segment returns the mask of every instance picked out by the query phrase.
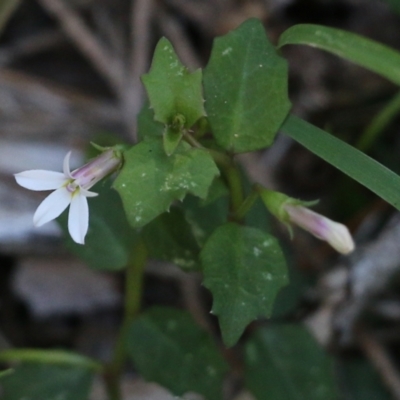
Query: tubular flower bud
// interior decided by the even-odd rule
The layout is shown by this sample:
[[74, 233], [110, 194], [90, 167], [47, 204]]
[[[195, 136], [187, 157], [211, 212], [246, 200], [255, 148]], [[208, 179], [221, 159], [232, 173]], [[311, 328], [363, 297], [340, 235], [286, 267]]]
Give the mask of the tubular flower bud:
[[337, 251], [342, 254], [347, 254], [353, 251], [355, 246], [352, 238], [346, 226], [331, 220], [303, 206], [286, 204], [282, 206], [289, 216], [289, 221], [307, 231], [316, 237], [327, 242]]
[[260, 187], [257, 188], [265, 205], [272, 214], [282, 222], [287, 224], [291, 233], [291, 224], [294, 224], [309, 232], [316, 237], [327, 242], [337, 251], [343, 254], [347, 254], [353, 251], [355, 247], [353, 239], [346, 226], [331, 220], [311, 210], [307, 207], [315, 204], [317, 202], [304, 202], [290, 197], [282, 193], [276, 192]]

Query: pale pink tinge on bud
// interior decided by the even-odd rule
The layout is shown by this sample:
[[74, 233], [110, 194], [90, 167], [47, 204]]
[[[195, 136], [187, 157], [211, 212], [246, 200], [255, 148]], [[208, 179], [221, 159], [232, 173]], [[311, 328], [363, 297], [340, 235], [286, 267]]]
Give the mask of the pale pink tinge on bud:
[[122, 161], [121, 155], [117, 154], [112, 148], [105, 151], [95, 158], [91, 160], [83, 166], [71, 172], [69, 164], [71, 151], [65, 156], [63, 166], [63, 173], [43, 170], [31, 170], [15, 174], [15, 178], [18, 184], [28, 189], [37, 191], [46, 190], [54, 190], [50, 195], [45, 198], [39, 206], [34, 215], [33, 220], [35, 226], [40, 226], [56, 218], [69, 206], [68, 226], [69, 232], [72, 238], [76, 243], [83, 244], [88, 230], [89, 220], [89, 211], [87, 197], [94, 197], [98, 194], [88, 190], [102, 179], [117, 169], [121, 165]]
[[290, 204], [286, 204], [282, 206], [289, 216], [289, 221], [309, 232], [316, 237], [327, 242], [337, 251], [343, 254], [347, 254], [353, 251], [355, 247], [355, 245], [351, 235], [349, 232], [347, 227], [342, 224], [333, 221], [315, 212], [314, 212], [303, 206]]

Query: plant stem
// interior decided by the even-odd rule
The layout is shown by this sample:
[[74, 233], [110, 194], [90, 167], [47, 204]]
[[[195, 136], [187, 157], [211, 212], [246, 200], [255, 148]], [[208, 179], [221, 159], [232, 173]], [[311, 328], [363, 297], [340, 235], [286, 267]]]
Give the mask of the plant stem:
[[241, 218], [237, 218], [236, 214], [239, 209], [242, 205], [244, 198], [241, 175], [236, 163], [234, 162], [233, 158], [228, 155], [212, 149], [207, 149], [207, 150], [213, 158], [216, 163], [219, 167], [225, 177], [230, 191], [231, 201], [231, 218], [240, 223]]
[[244, 198], [241, 178], [239, 169], [232, 158], [226, 154], [220, 152], [216, 150], [203, 147], [200, 143], [189, 134], [185, 133], [183, 137], [186, 141], [194, 147], [198, 148], [202, 148], [209, 152], [212, 157], [217, 165], [219, 166], [225, 177], [230, 191], [231, 199], [231, 215], [234, 220], [241, 221], [236, 216], [238, 210], [241, 206], [243, 202]]
[[147, 259], [147, 249], [143, 241], [140, 239], [134, 248], [126, 270], [125, 285], [125, 304], [124, 315], [122, 324], [115, 348], [113, 360], [108, 366], [106, 376], [106, 382], [108, 394], [110, 400], [121, 400], [120, 379], [122, 374], [125, 361], [127, 356], [126, 351], [127, 337], [129, 330], [131, 324], [140, 311], [143, 285], [143, 274]]
[[242, 203], [238, 209], [236, 211], [235, 216], [235, 220], [239, 220], [237, 221], [243, 220], [246, 215], [250, 210], [259, 196], [259, 192], [256, 188], [254, 186], [251, 192]]
[[231, 216], [234, 220], [241, 221], [236, 216], [238, 211], [243, 203], [244, 198], [241, 178], [240, 173], [236, 165], [232, 161], [230, 166], [224, 169], [224, 173], [229, 187], [231, 198]]
[[183, 137], [183, 139], [193, 147], [198, 148], [204, 148], [194, 137], [187, 132], [184, 132]]

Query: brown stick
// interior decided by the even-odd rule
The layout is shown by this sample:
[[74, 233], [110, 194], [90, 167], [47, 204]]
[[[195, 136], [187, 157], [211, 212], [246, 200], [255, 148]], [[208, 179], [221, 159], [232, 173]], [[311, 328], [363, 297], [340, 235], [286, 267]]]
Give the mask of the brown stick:
[[201, 66], [201, 62], [188, 39], [186, 34], [183, 30], [177, 19], [164, 10], [158, 13], [158, 22], [163, 32], [168, 39], [172, 42], [179, 57], [185, 66], [193, 69], [197, 69]]
[[382, 345], [370, 334], [361, 330], [357, 332], [357, 336], [360, 346], [376, 369], [380, 375], [383, 381], [396, 400], [400, 400], [400, 377], [396, 368]]
[[133, 140], [136, 141], [136, 117], [140, 110], [143, 99], [143, 87], [140, 80], [140, 76], [146, 72], [150, 60], [151, 22], [154, 6], [154, 0], [133, 0], [131, 7], [131, 43], [132, 49], [130, 57], [129, 69], [125, 85], [125, 91], [122, 100], [123, 112], [129, 132]]
[[82, 18], [71, 8], [65, 4], [63, 0], [38, 0], [44, 9], [45, 9], [57, 19], [65, 32], [69, 37], [86, 56], [101, 75], [105, 77], [114, 90], [119, 94], [123, 91], [124, 85], [124, 67], [120, 60], [114, 58], [109, 54], [107, 49], [97, 39], [86, 25]]

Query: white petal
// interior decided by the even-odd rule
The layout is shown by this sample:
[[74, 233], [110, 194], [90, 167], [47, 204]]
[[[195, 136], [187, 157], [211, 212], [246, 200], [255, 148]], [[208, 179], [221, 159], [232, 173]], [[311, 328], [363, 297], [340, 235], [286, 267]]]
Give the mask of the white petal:
[[80, 190], [81, 194], [82, 194], [86, 197], [94, 197], [98, 196], [98, 193], [96, 193], [91, 191], [85, 190], [87, 189], [80, 188]]
[[30, 170], [15, 174], [15, 178], [18, 184], [23, 187], [32, 190], [36, 191], [47, 190], [52, 190], [60, 188], [65, 182], [67, 178], [63, 173], [44, 170]]
[[66, 154], [66, 155], [63, 162], [63, 171], [65, 175], [71, 178], [72, 177], [70, 169], [70, 157], [72, 152], [71, 151]]
[[67, 208], [71, 201], [71, 195], [65, 187], [58, 189], [45, 198], [36, 211], [33, 218], [34, 224], [36, 226], [40, 226], [56, 218]]
[[89, 214], [88, 203], [86, 197], [82, 193], [78, 193], [73, 197], [70, 208], [69, 212], [68, 225], [69, 232], [72, 238], [76, 243], [80, 244], [84, 244], [85, 237], [88, 230], [89, 218]]

